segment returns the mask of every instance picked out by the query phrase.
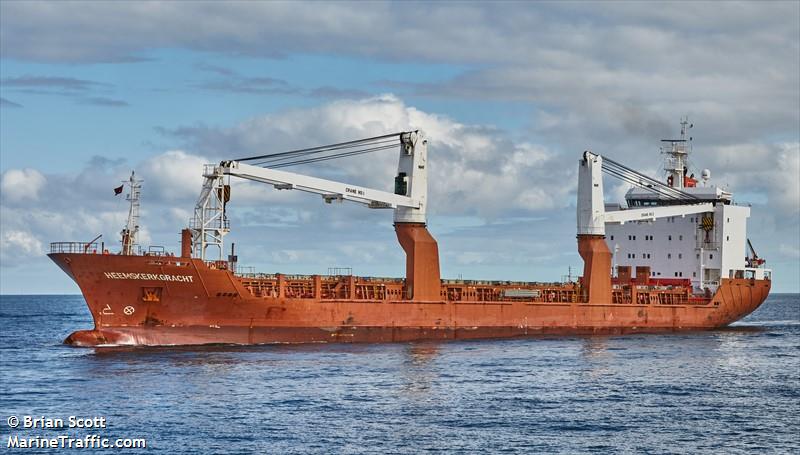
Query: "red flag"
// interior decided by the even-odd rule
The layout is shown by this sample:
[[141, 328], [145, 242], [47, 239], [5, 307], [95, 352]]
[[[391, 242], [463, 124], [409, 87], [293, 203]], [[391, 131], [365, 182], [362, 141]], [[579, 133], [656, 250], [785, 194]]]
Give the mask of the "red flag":
[[114, 189], [114, 194], [117, 195], [121, 194], [123, 192], [124, 186], [125, 185], [122, 185]]

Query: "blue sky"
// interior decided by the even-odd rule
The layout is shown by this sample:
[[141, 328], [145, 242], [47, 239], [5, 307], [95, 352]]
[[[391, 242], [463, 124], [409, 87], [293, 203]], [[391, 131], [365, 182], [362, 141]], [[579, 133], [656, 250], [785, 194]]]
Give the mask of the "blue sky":
[[[800, 5], [796, 2], [633, 3], [629, 2], [509, 3], [371, 3], [191, 2], [1, 2], [0, 7], [0, 293], [77, 292], [77, 288], [43, 255], [50, 241], [88, 239], [101, 232], [108, 243], [115, 241], [125, 216], [125, 203], [109, 193], [134, 167], [143, 178], [143, 241], [174, 247], [199, 190], [199, 166], [202, 162], [331, 142], [410, 127], [423, 127], [431, 138], [431, 159], [437, 185], [431, 185], [430, 229], [439, 241], [444, 276], [472, 278], [554, 280], [582, 266], [574, 246], [574, 164], [581, 150], [592, 148], [654, 175], [661, 175], [658, 140], [677, 133], [679, 117], [689, 115], [695, 124], [695, 168], [711, 168], [718, 183], [728, 184], [740, 200], [753, 204], [749, 235], [775, 272], [775, 291], [797, 292], [800, 285], [800, 81]], [[350, 206], [330, 207], [309, 196], [279, 194], [241, 183], [231, 215], [242, 261], [266, 271], [324, 273], [330, 265], [350, 266], [363, 275], [402, 275], [403, 260], [387, 214]], [[368, 160], [353, 160], [317, 171], [374, 186], [390, 186], [394, 155]], [[609, 197], [619, 197], [624, 189], [611, 187]]]

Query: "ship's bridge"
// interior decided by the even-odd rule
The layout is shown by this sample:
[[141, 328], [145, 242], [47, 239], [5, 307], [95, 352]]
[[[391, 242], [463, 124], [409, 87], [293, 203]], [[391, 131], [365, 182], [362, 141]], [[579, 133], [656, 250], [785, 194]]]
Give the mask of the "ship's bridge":
[[668, 198], [661, 194], [653, 191], [647, 188], [635, 187], [629, 190], [626, 194], [625, 198], [629, 208], [639, 207], [654, 206], [674, 205], [695, 204], [703, 202], [719, 202], [728, 205], [732, 204], [732, 193], [713, 185], [708, 186], [692, 187], [686, 187], [682, 189], [682, 192], [692, 197], [691, 199], [677, 198]]

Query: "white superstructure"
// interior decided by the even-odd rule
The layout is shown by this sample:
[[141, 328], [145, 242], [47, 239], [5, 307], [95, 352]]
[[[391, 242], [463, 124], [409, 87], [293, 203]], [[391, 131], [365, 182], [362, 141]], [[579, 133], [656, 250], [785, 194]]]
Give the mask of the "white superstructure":
[[[696, 291], [715, 291], [721, 278], [770, 278], [771, 271], [762, 267], [763, 261], [747, 252], [747, 219], [750, 215], [750, 206], [735, 205], [731, 193], [713, 184], [708, 170], [703, 170], [699, 182], [689, 170], [690, 139], [686, 138], [688, 121], [682, 120], [681, 139], [665, 140], [662, 152], [665, 156], [666, 185], [678, 191], [667, 195], [654, 191], [646, 185], [633, 188], [626, 193], [627, 208], [623, 208], [620, 204], [605, 204], [605, 233], [615, 271], [621, 266], [634, 270], [638, 267], [650, 267], [650, 279], [689, 279]], [[690, 205], [705, 209], [698, 213], [683, 210], [671, 216], [632, 221], [613, 222], [615, 217], [625, 220], [627, 212], [653, 208], [661, 211], [670, 206], [686, 207]]]

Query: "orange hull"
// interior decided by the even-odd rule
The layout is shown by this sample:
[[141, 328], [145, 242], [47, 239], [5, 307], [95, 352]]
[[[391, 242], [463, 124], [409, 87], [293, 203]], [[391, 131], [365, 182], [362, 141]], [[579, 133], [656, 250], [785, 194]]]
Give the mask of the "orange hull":
[[585, 292], [576, 284], [498, 283], [442, 281], [440, 300], [405, 300], [403, 280], [345, 277], [304, 277], [276, 276], [243, 278], [226, 270], [214, 269], [197, 259], [153, 256], [56, 253], [48, 255], [80, 286], [94, 320], [94, 329], [72, 333], [65, 341], [79, 346], [116, 345], [179, 345], [221, 343], [242, 344], [332, 342], [381, 342], [515, 337], [550, 334], [619, 333], [708, 329], [725, 326], [756, 310], [769, 295], [770, 280], [724, 279], [711, 299], [694, 298], [684, 290], [659, 289], [648, 292], [635, 291], [633, 298], [615, 290], [610, 301], [580, 301]]

